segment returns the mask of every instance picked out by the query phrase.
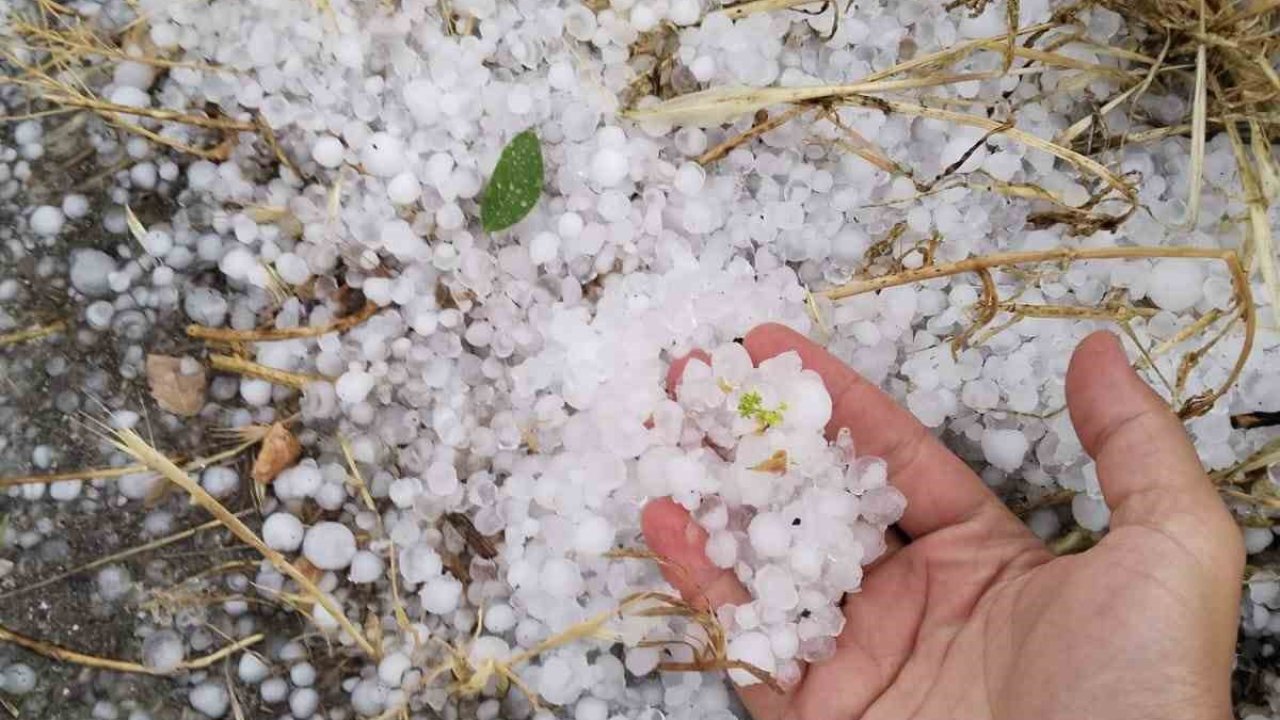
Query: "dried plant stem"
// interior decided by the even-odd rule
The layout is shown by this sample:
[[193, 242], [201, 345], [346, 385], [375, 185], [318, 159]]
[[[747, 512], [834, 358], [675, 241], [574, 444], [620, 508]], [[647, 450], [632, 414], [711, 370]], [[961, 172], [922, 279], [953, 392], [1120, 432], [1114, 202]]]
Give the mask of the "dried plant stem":
[[182, 662], [172, 671], [158, 671], [139, 663], [95, 656], [78, 652], [19, 634], [0, 626], [0, 642], [7, 642], [56, 661], [86, 666], [108, 671], [159, 676], [167, 676], [198, 669], [203, 669], [239, 651], [257, 644], [266, 637], [262, 634], [256, 634], [230, 644], [209, 655]]
[[210, 364], [215, 370], [243, 375], [268, 381], [274, 384], [290, 387], [302, 391], [309, 383], [328, 381], [323, 376], [299, 373], [282, 370], [234, 356], [218, 354], [209, 355]]
[[212, 118], [159, 108], [148, 108], [117, 104], [82, 95], [57, 94], [43, 96], [50, 102], [65, 106], [91, 110], [103, 113], [139, 116], [162, 121], [169, 121], [208, 129], [252, 132], [257, 130], [258, 126], [251, 122], [245, 122], [219, 118]]
[[1048, 250], [999, 253], [972, 258], [948, 264], [926, 266], [890, 275], [849, 283], [817, 293], [833, 301], [865, 293], [949, 276], [1014, 265], [1050, 262], [1068, 263], [1081, 260], [1131, 259], [1140, 258], [1185, 258], [1219, 260], [1239, 264], [1234, 251], [1207, 248], [1151, 246], [1113, 246], [1090, 248], [1057, 248]]
[[276, 341], [317, 337], [334, 332], [344, 332], [364, 322], [377, 313], [379, 307], [370, 301], [358, 311], [326, 325], [277, 329], [237, 330], [190, 324], [186, 329], [186, 333], [189, 337], [215, 342], [230, 343]]
[[[146, 472], [150, 469], [141, 463], [116, 467], [79, 470], [58, 473], [0, 478], [0, 489], [16, 486], [32, 484], [45, 484], [68, 480], [85, 480], [114, 478], [136, 473]], [[212, 455], [191, 460], [183, 466], [186, 471], [196, 471], [217, 463], [233, 458], [259, 442], [261, 437], [247, 440], [231, 448]]]
[[[73, 576], [110, 564], [116, 563], [143, 553], [168, 546], [194, 536], [204, 531], [221, 526], [221, 520], [212, 520], [201, 524], [150, 542], [98, 559], [30, 585], [26, 585], [0, 595], [0, 601], [30, 592], [56, 583]], [[252, 510], [243, 510], [236, 514], [238, 518], [249, 514]]]
[[1280, 509], [1280, 498], [1269, 497], [1257, 495], [1229, 488], [1224, 488], [1219, 491], [1225, 497], [1270, 509]]
[[1267, 443], [1247, 458], [1228, 468], [1210, 473], [1210, 477], [1217, 483], [1235, 484], [1245, 481], [1249, 474], [1268, 467], [1273, 464], [1280, 463], [1280, 437]]
[[0, 348], [46, 337], [64, 332], [67, 327], [66, 321], [60, 320], [47, 324], [39, 325], [8, 333], [0, 334]]
[[886, 113], [896, 113], [970, 126], [986, 131], [1005, 135], [1022, 144], [1050, 154], [1105, 182], [1108, 186], [1134, 205], [1135, 192], [1133, 188], [1105, 166], [1089, 157], [991, 118], [924, 106], [913, 103], [875, 98], [862, 95], [851, 95], [840, 98], [842, 103], [881, 110]]
[[749, 129], [730, 138], [705, 152], [696, 158], [696, 162], [705, 167], [725, 157], [735, 149], [807, 112], [811, 106], [798, 104], [784, 112], [772, 116], [762, 122], [753, 124]]
[[1160, 313], [1156, 308], [1141, 308], [1121, 305], [1096, 307], [1085, 306], [1032, 304], [1028, 303], [1005, 302], [1000, 304], [1001, 311], [1015, 314], [1025, 318], [1048, 319], [1090, 319], [1123, 322], [1142, 317], [1148, 318]]
[[193, 501], [209, 512], [240, 540], [257, 551], [279, 571], [292, 579], [342, 627], [369, 657], [378, 658], [379, 654], [365, 636], [348, 618], [334, 599], [319, 589], [314, 582], [279, 552], [269, 547], [233, 513], [228, 510], [172, 461], [146, 443], [135, 431], [126, 429], [114, 432], [114, 441], [119, 448], [181, 488], [190, 495]]
[[[941, 265], [931, 265], [879, 277], [856, 281], [826, 290], [819, 294], [833, 301], [869, 292], [966, 273], [981, 273], [996, 268], [1034, 263], [1056, 262], [1066, 264], [1082, 260], [1132, 259], [1139, 258], [1182, 258], [1223, 261], [1231, 274], [1235, 296], [1234, 311], [1244, 325], [1244, 334], [1239, 354], [1228, 376], [1221, 385], [1188, 399], [1178, 410], [1183, 419], [1203, 414], [1235, 383], [1248, 360], [1256, 332], [1256, 313], [1246, 272], [1235, 250], [1208, 248], [1152, 246], [1114, 246], [1089, 248], [1059, 248], [1047, 250], [999, 253]], [[1192, 365], [1226, 334], [1226, 327], [1216, 337], [1189, 357]], [[1179, 377], [1184, 379], [1190, 370], [1185, 358]], [[1127, 322], [1120, 322], [1120, 328], [1128, 330]]]
[[823, 0], [749, 0], [745, 2], [741, 2], [726, 6], [720, 12], [731, 19], [737, 20], [757, 13], [781, 10], [808, 4], [823, 4]]
[[1260, 411], [1233, 415], [1231, 418], [1232, 427], [1236, 429], [1250, 429], [1262, 427], [1272, 427], [1280, 424], [1280, 412], [1274, 412]]
[[1076, 490], [1060, 489], [1046, 494], [1034, 499], [1011, 505], [1010, 510], [1020, 517], [1025, 517], [1035, 511], [1043, 508], [1056, 506], [1069, 502], [1078, 494]]

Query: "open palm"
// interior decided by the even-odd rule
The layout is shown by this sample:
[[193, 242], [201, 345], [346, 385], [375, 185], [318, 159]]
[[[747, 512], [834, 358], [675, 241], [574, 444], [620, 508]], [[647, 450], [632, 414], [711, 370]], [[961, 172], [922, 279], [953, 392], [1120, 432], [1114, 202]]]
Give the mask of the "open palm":
[[[1068, 409], [1083, 445], [1097, 463], [1100, 482], [1112, 515], [1110, 534], [1086, 553], [1056, 559], [967, 467], [890, 398], [824, 350], [784, 326], [768, 325], [755, 329], [744, 342], [756, 362], [793, 349], [825, 382], [835, 402], [829, 434], [848, 426], [862, 452], [886, 459], [893, 484], [908, 497], [908, 507], [898, 527], [907, 540], [890, 539], [888, 552], [866, 572], [862, 590], [845, 598], [846, 625], [831, 659], [807, 668], [801, 681], [780, 695], [759, 684], [739, 690], [755, 720], [894, 720], [934, 718], [977, 720], [1229, 719], [1229, 680], [1244, 554], [1238, 530], [1209, 483], [1179, 421], [1131, 369], [1116, 337], [1104, 332], [1089, 337], [1076, 349], [1067, 378]], [[750, 599], [731, 571], [715, 567], [703, 554], [706, 535], [679, 505], [658, 499], [646, 507], [642, 524], [650, 548], [684, 570], [668, 577], [690, 601], [701, 598], [715, 606]]]

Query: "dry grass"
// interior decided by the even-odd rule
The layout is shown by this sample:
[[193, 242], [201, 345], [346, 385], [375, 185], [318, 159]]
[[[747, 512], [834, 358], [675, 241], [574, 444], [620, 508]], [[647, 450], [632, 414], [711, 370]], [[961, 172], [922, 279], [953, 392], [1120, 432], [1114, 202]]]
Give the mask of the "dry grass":
[[6, 347], [39, 339], [63, 333], [67, 328], [67, 323], [61, 319], [53, 322], [34, 326], [11, 332], [0, 334], [0, 348]]
[[[296, 172], [296, 167], [283, 152], [272, 130], [260, 117], [234, 119], [213, 111], [141, 107], [117, 104], [98, 96], [91, 88], [109, 78], [114, 64], [127, 61], [149, 65], [161, 71], [184, 67], [226, 74], [232, 70], [203, 63], [172, 60], [162, 56], [148, 38], [146, 22], [140, 19], [109, 33], [71, 8], [49, 0], [37, 0], [34, 14], [13, 13], [5, 20], [17, 41], [12, 47], [0, 48], [0, 58], [15, 71], [0, 79], [0, 83], [20, 85], [31, 99], [51, 106], [23, 116], [87, 112], [98, 117], [111, 126], [177, 152], [212, 161], [226, 161], [237, 144], [241, 132], [259, 136], [278, 161]], [[165, 126], [180, 125], [198, 131], [198, 137], [188, 142], [165, 130]]]
[[336, 601], [317, 586], [314, 580], [292, 563], [279, 552], [267, 546], [258, 535], [206, 491], [181, 468], [151, 446], [133, 430], [119, 430], [110, 432], [109, 439], [114, 445], [186, 492], [194, 502], [210, 513], [236, 537], [259, 553], [280, 572], [296, 582], [304, 591], [311, 601], [321, 606], [368, 656], [377, 659], [380, 655], [361, 630], [353, 624]]
[[336, 320], [326, 325], [289, 328], [275, 328], [252, 330], [239, 330], [209, 327], [200, 325], [189, 325], [186, 329], [186, 334], [190, 337], [211, 342], [233, 344], [240, 343], [274, 341], [319, 337], [326, 334], [344, 332], [362, 323], [372, 317], [379, 309], [376, 304], [369, 302], [356, 312]]
[[[1122, 247], [1068, 248], [1040, 251], [1000, 253], [942, 265], [929, 264], [919, 268], [852, 282], [820, 293], [832, 301], [893, 287], [968, 273], [977, 274], [982, 282], [983, 290], [975, 322], [953, 341], [953, 350], [968, 345], [978, 332], [992, 324], [1001, 313], [1007, 313], [1012, 320], [996, 328], [1002, 330], [1023, 318], [1105, 319], [1114, 321], [1137, 346], [1146, 364], [1155, 369], [1154, 357], [1197, 334], [1202, 334], [1217, 325], [1219, 329], [1201, 345], [1188, 352], [1179, 363], [1177, 379], [1166, 386], [1183, 419], [1205, 414], [1236, 382], [1252, 350], [1257, 321], [1251, 290], [1243, 265], [1235, 251], [1206, 248], [1126, 246]], [[1138, 342], [1128, 323], [1132, 318], [1143, 315], [1142, 310], [1117, 303], [1114, 294], [1109, 302], [1097, 307], [1035, 305], [1000, 301], [991, 271], [1027, 265], [1054, 263], [1062, 267], [1081, 260], [1132, 260], [1149, 258], [1180, 258], [1218, 261], [1224, 263], [1231, 275], [1234, 295], [1231, 307], [1225, 311], [1206, 314], [1207, 322], [1197, 321], [1190, 326], [1194, 331], [1171, 338], [1176, 343], [1147, 348]], [[1237, 358], [1227, 378], [1219, 385], [1184, 399], [1183, 395], [1192, 370], [1203, 358], [1236, 324], [1243, 328], [1243, 337]]]
[[56, 661], [70, 663], [115, 672], [163, 676], [169, 676], [191, 671], [204, 669], [233, 654], [259, 643], [266, 637], [262, 634], [255, 634], [225, 646], [211, 654], [182, 662], [171, 671], [158, 671], [140, 663], [89, 655], [19, 634], [0, 626], [0, 641], [9, 643]]
[[[1237, 250], [1129, 247], [1000, 254], [939, 266], [928, 253], [923, 268], [908, 271], [895, 261], [886, 276], [869, 277], [871, 262], [856, 281], [818, 294], [832, 299], [952, 274], [974, 273], [981, 283], [982, 295], [972, 324], [952, 339], [953, 350], [976, 344], [1026, 318], [1111, 321], [1139, 347], [1139, 365], [1155, 371], [1185, 418], [1203, 414], [1236, 382], [1251, 350], [1257, 319], [1247, 277], [1256, 268], [1268, 286], [1272, 307], [1280, 307], [1280, 288], [1267, 212], [1280, 181], [1271, 156], [1271, 141], [1280, 118], [1280, 79], [1270, 63], [1280, 50], [1280, 3], [1271, 0], [1231, 3], [1221, 0], [1088, 0], [1060, 9], [1049, 22], [1019, 28], [1017, 1], [1004, 2], [1007, 31], [912, 58], [853, 82], [839, 85], [765, 88], [713, 87], [627, 111], [633, 119], [714, 126], [752, 115], [753, 122], [698, 158], [706, 166], [785, 124], [808, 119], [819, 131], [817, 141], [853, 154], [892, 176], [910, 178], [920, 197], [959, 185], [1033, 203], [1028, 222], [1032, 227], [1063, 225], [1075, 236], [1119, 228], [1140, 207], [1134, 180], [1108, 167], [1119, 147], [1181, 135], [1190, 135], [1190, 177], [1185, 225], [1197, 223], [1201, 205], [1205, 143], [1214, 134], [1226, 133], [1236, 156], [1247, 213], [1242, 221], [1246, 240]], [[1139, 343], [1130, 323], [1154, 315], [1155, 308], [1135, 306], [1114, 288], [1097, 306], [1037, 305], [999, 297], [993, 271], [1010, 275], [1019, 264], [1184, 256], [1226, 263], [1235, 289], [1231, 308], [1207, 312], [1153, 348]], [[1050, 141], [1019, 129], [1016, 116], [1000, 117], [1001, 108], [979, 101], [966, 102], [986, 109], [982, 114], [953, 109], [956, 101], [919, 96], [924, 89], [1004, 76], [1033, 77], [1050, 69], [1058, 73], [1058, 90], [1082, 92], [1094, 81], [1107, 80], [1118, 89], [1111, 97], [1099, 98], [1093, 110]], [[982, 139], [936, 177], [928, 181], [842, 121], [836, 110], [849, 107], [973, 127], [984, 132]], [[1073, 205], [1038, 185], [1002, 182], [982, 172], [959, 172], [970, 154], [996, 134], [1074, 166], [1091, 193], [1085, 203]], [[1239, 357], [1224, 384], [1183, 398], [1192, 371], [1235, 328], [1244, 328]], [[1109, 47], [1090, 41], [1078, 15], [1095, 6], [1115, 11], [1125, 22], [1124, 42]], [[1187, 94], [1187, 116], [1166, 127], [1157, 125], [1142, 110], [1141, 100], [1152, 91]], [[805, 3], [782, 0], [754, 0], [724, 10], [733, 17], [793, 9]], [[999, 70], [974, 73], [956, 67], [986, 53], [1003, 54]], [[1134, 120], [1132, 133], [1110, 136], [1105, 116], [1122, 110]], [[1200, 344], [1184, 354], [1168, 378], [1155, 360], [1198, 339]], [[963, 0], [950, 4], [977, 13], [987, 10], [988, 0]], [[1081, 60], [1072, 45], [1113, 62]], [[886, 253], [897, 243], [892, 237], [882, 249]]]
[[271, 383], [288, 387], [301, 391], [308, 385], [315, 382], [328, 382], [329, 378], [312, 374], [287, 371], [272, 367], [236, 356], [219, 354], [211, 354], [209, 358], [210, 366], [215, 370], [265, 380]]
[[[437, 640], [444, 650], [445, 660], [427, 672], [423, 684], [428, 685], [447, 675], [453, 677], [448, 686], [451, 695], [457, 698], [475, 697], [496, 683], [499, 688], [515, 687], [521, 691], [535, 708], [541, 707], [541, 698], [519, 677], [518, 667], [554, 649], [582, 640], [617, 641], [619, 636], [608, 628], [610, 622], [627, 616], [657, 618], [676, 617], [683, 618], [699, 631], [697, 635], [679, 639], [645, 642], [640, 646], [657, 647], [680, 645], [693, 650], [693, 659], [684, 663], [668, 660], [658, 663], [657, 670], [665, 672], [705, 672], [738, 669], [749, 673], [777, 693], [783, 690], [770, 675], [752, 664], [727, 658], [727, 637], [712, 612], [665, 593], [643, 591], [624, 598], [616, 609], [599, 614], [569, 627], [528, 648], [503, 658], [486, 658], [474, 663], [469, 656], [469, 644], [453, 645]], [[476, 638], [482, 625], [477, 623]]]

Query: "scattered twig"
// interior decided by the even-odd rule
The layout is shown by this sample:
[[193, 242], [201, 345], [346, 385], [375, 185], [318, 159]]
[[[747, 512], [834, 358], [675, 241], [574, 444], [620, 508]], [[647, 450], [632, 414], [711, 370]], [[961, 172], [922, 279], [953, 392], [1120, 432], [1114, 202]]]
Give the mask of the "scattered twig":
[[67, 327], [66, 321], [60, 320], [51, 323], [29, 327], [21, 330], [0, 334], [0, 348], [46, 337], [64, 332]]
[[776, 114], [760, 122], [755, 123], [745, 131], [726, 140], [706, 151], [696, 158], [696, 162], [705, 167], [725, 157], [737, 148], [807, 112], [811, 107], [807, 105], [796, 105], [781, 113]]
[[7, 642], [56, 661], [80, 665], [108, 671], [159, 676], [167, 676], [206, 668], [224, 658], [260, 642], [266, 637], [262, 634], [256, 634], [230, 644], [209, 655], [182, 662], [171, 671], [159, 671], [139, 663], [95, 656], [82, 653], [19, 634], [0, 626], [0, 642]]
[[[1000, 267], [1034, 263], [1056, 262], [1066, 264], [1081, 260], [1131, 259], [1140, 258], [1182, 258], [1222, 261], [1231, 273], [1235, 295], [1234, 310], [1244, 327], [1244, 336], [1238, 357], [1229, 375], [1219, 387], [1205, 391], [1182, 404], [1179, 413], [1184, 419], [1204, 414], [1236, 382], [1250, 356], [1256, 330], [1256, 315], [1248, 279], [1235, 251], [1212, 248], [1150, 246], [1114, 246], [1087, 248], [1059, 248], [1041, 251], [1007, 252], [972, 258], [944, 265], [929, 265], [884, 276], [855, 281], [821, 292], [824, 296], [833, 301], [869, 292], [966, 273], [979, 273]], [[1207, 346], [1199, 349], [1192, 358], [1196, 361], [1225, 334], [1225, 327]], [[1120, 322], [1121, 329], [1129, 327], [1126, 322]]]
[[209, 358], [210, 364], [215, 370], [237, 374], [264, 380], [279, 385], [290, 387], [297, 390], [303, 390], [308, 385], [314, 382], [327, 382], [329, 379], [321, 376], [287, 371], [272, 367], [231, 355], [211, 354]]
[[1264, 427], [1270, 427], [1280, 425], [1280, 412], [1271, 412], [1259, 411], [1261, 412], [1244, 413], [1235, 415], [1231, 417], [1231, 424], [1234, 429], [1250, 429]]
[[144, 439], [131, 429], [113, 431], [114, 442], [120, 450], [127, 453], [187, 492], [194, 502], [212, 514], [240, 540], [256, 550], [278, 570], [298, 583], [342, 628], [368, 656], [378, 658], [378, 653], [363, 634], [347, 617], [335, 600], [317, 586], [313, 580], [291, 563], [279, 552], [269, 547], [246, 525], [167, 457], [150, 446]]
[[186, 334], [193, 338], [224, 343], [233, 343], [275, 341], [317, 337], [334, 332], [344, 332], [364, 322], [378, 312], [378, 306], [369, 301], [358, 311], [325, 325], [289, 328], [250, 330], [237, 330], [196, 325], [189, 325], [186, 329]]
[[[22, 586], [0, 595], [0, 600], [4, 600], [55, 584], [70, 577], [84, 573], [100, 567], [118, 562], [152, 550], [160, 549], [194, 536], [204, 531], [221, 526], [221, 520], [212, 520], [207, 522], [144, 544], [100, 558], [32, 584]], [[252, 510], [243, 510], [235, 514], [238, 518], [249, 514]]]

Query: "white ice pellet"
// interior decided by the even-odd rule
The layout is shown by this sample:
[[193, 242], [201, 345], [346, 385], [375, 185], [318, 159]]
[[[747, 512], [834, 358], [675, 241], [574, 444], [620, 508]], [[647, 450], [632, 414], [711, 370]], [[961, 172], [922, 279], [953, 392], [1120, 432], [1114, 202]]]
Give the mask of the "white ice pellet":
[[540, 574], [539, 581], [541, 587], [549, 596], [562, 599], [572, 598], [582, 591], [583, 583], [580, 569], [576, 563], [564, 558], [553, 558], [544, 563]]
[[206, 469], [201, 473], [200, 480], [202, 486], [209, 494], [216, 498], [225, 498], [234, 493], [239, 486], [239, 475], [233, 467], [218, 466]]
[[362, 401], [372, 390], [375, 380], [369, 373], [359, 370], [351, 370], [341, 375], [335, 385], [335, 389], [339, 400], [345, 403], [356, 403]]
[[361, 163], [366, 171], [378, 177], [392, 177], [400, 173], [405, 163], [403, 144], [400, 139], [388, 133], [380, 132], [371, 134], [366, 141], [361, 153]]
[[352, 560], [347, 577], [351, 582], [359, 584], [366, 584], [375, 582], [383, 577], [384, 569], [384, 563], [376, 554], [362, 549], [356, 553]]
[[702, 189], [705, 179], [705, 171], [700, 164], [693, 162], [687, 162], [678, 167], [673, 183], [676, 190], [685, 195], [691, 196], [697, 194]]
[[327, 521], [318, 523], [307, 530], [302, 547], [303, 554], [312, 565], [323, 570], [341, 570], [349, 565], [357, 550], [355, 537], [351, 530], [341, 523]]
[[316, 675], [316, 671], [313, 665], [308, 662], [302, 662], [291, 666], [289, 674], [291, 683], [296, 687], [308, 687], [315, 683]]
[[295, 718], [309, 718], [318, 710], [320, 699], [318, 693], [314, 688], [297, 688], [290, 694], [288, 703], [290, 711]]
[[591, 179], [602, 187], [612, 187], [622, 182], [627, 176], [630, 170], [628, 158], [624, 151], [611, 147], [601, 147], [592, 157], [590, 169]]
[[227, 712], [230, 703], [228, 692], [223, 685], [209, 681], [196, 686], [189, 694], [189, 700], [192, 707], [200, 713], [211, 718], [220, 718]]
[[70, 270], [70, 280], [73, 287], [78, 291], [89, 297], [98, 297], [110, 293], [109, 275], [115, 271], [117, 266], [115, 260], [104, 252], [94, 249], [84, 249], [73, 252]]
[[306, 531], [301, 521], [291, 513], [281, 511], [270, 514], [263, 523], [262, 530], [262, 538], [268, 547], [283, 552], [294, 552], [301, 546]]
[[1203, 263], [1190, 259], [1170, 258], [1155, 261], [1149, 279], [1148, 296], [1158, 307], [1171, 312], [1182, 312], [1191, 308], [1203, 298], [1204, 274]]
[[183, 662], [185, 654], [185, 643], [182, 637], [172, 630], [161, 630], [151, 634], [143, 641], [142, 650], [143, 665], [159, 673], [168, 673], [173, 671]]
[[311, 150], [311, 155], [314, 161], [323, 167], [332, 169], [337, 167], [342, 163], [345, 150], [343, 143], [338, 138], [331, 136], [322, 136], [312, 143]]
[[262, 682], [259, 690], [260, 696], [265, 703], [270, 704], [275, 704], [284, 701], [287, 696], [289, 689], [288, 682], [281, 678], [270, 678]]
[[516, 614], [512, 607], [505, 603], [498, 603], [488, 608], [484, 616], [484, 627], [492, 633], [505, 633], [516, 625]]
[[1029, 443], [1025, 435], [1021, 430], [1007, 429], [987, 429], [982, 433], [981, 444], [984, 455], [988, 463], [1006, 472], [1013, 472], [1021, 466], [1029, 448]]
[[550, 232], [541, 232], [534, 236], [529, 247], [530, 260], [536, 265], [545, 265], [557, 257], [560, 247], [560, 237]]
[[98, 572], [96, 582], [99, 595], [108, 602], [113, 602], [124, 597], [133, 590], [133, 580], [128, 569], [120, 565], [109, 565]]
[[734, 566], [737, 560], [738, 546], [737, 538], [732, 533], [720, 531], [712, 533], [709, 537], [705, 549], [706, 557], [716, 566], [722, 568], [730, 568]]
[[396, 205], [408, 205], [418, 200], [421, 194], [421, 188], [417, 178], [412, 172], [401, 172], [393, 177], [387, 184], [387, 192], [389, 200]]
[[268, 677], [270, 670], [269, 666], [256, 654], [252, 652], [244, 652], [240, 656], [237, 666], [237, 675], [241, 682], [251, 685], [256, 685], [262, 682]]
[[578, 522], [574, 532], [574, 547], [577, 552], [586, 556], [597, 556], [603, 554], [612, 548], [615, 534], [613, 526], [604, 518], [598, 515], [589, 515]]
[[1272, 543], [1274, 539], [1274, 534], [1270, 527], [1244, 527], [1242, 531], [1245, 549], [1247, 554], [1254, 554], [1259, 553], [1268, 548]]
[[763, 512], [753, 518], [748, 526], [748, 535], [752, 546], [762, 557], [781, 557], [787, 554], [791, 541], [791, 534], [786, 520], [781, 514], [774, 512]]
[[[776, 668], [776, 662], [768, 635], [761, 632], [746, 632], [730, 641], [726, 654], [729, 659], [747, 663], [766, 673], [772, 673]], [[761, 681], [752, 673], [739, 669], [733, 669], [728, 673], [731, 680], [742, 687], [757, 684]]]
[[29, 219], [31, 230], [37, 234], [45, 236], [55, 236], [60, 232], [65, 222], [65, 216], [60, 208], [48, 205], [44, 205], [36, 208], [32, 213]]
[[80, 495], [84, 481], [76, 480], [64, 480], [51, 483], [49, 487], [49, 494], [52, 499], [61, 502], [67, 502], [74, 499]]
[[450, 576], [439, 576], [427, 582], [421, 591], [422, 605], [427, 612], [438, 614], [450, 613], [457, 608], [462, 592], [462, 586], [460, 582]]
[[378, 680], [388, 688], [399, 688], [404, 674], [413, 664], [408, 654], [397, 652], [386, 655], [379, 663], [377, 669]]
[[1084, 529], [1096, 532], [1100, 532], [1108, 526], [1110, 518], [1110, 511], [1103, 499], [1094, 497], [1084, 493], [1079, 493], [1073, 499], [1071, 505], [1072, 513], [1077, 523]]
[[24, 663], [13, 663], [8, 665], [0, 676], [0, 691], [16, 696], [27, 695], [34, 691], [38, 682], [38, 675], [30, 666]]

